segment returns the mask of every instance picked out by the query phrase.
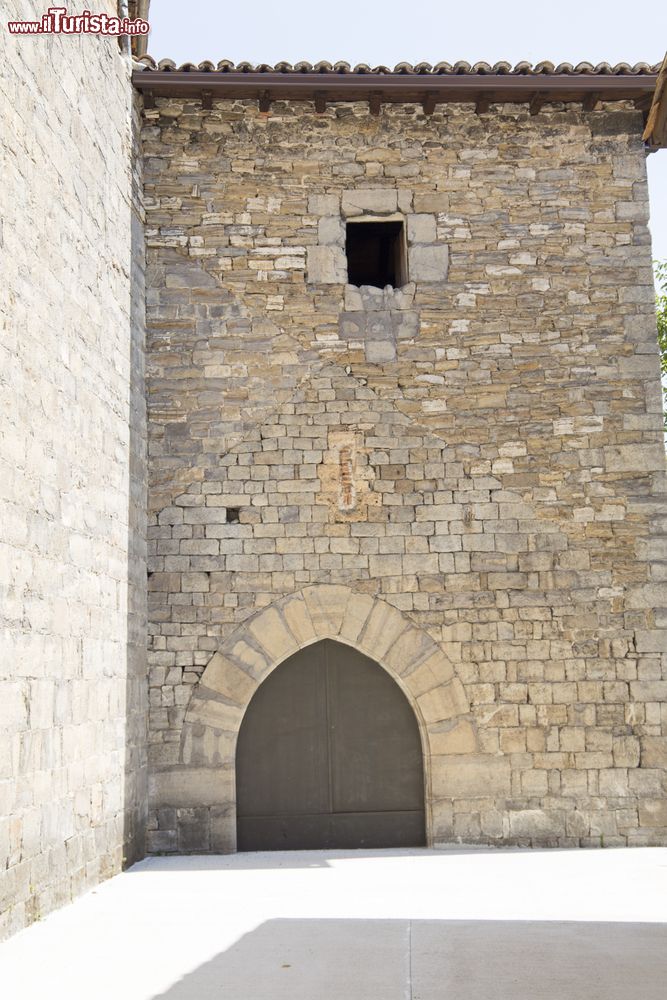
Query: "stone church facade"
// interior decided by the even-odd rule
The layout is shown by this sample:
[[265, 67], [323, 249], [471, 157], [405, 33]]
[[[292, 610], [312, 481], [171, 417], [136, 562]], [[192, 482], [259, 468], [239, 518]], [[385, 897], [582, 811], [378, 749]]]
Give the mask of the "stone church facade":
[[[130, 62], [115, 40], [71, 37], [38, 51], [35, 40], [21, 40], [1, 79], [14, 142], [4, 153], [3, 176], [12, 179], [3, 235], [8, 407], [3, 503], [5, 652], [0, 705], [0, 935], [16, 929], [149, 852], [224, 852], [242, 848], [238, 740], [262, 694], [294, 664], [314, 676], [327, 656], [357, 664], [398, 692], [416, 733], [420, 843], [546, 846], [652, 845], [667, 842], [667, 619], [665, 609], [665, 484], [643, 133], [656, 88], [658, 67], [527, 66], [265, 67]], [[386, 749], [376, 755], [388, 800], [404, 778], [388, 715]], [[242, 766], [251, 776], [262, 755], [252, 744]], [[304, 682], [283, 703], [307, 704]], [[14, 0], [17, 19], [37, 4]], [[369, 731], [381, 701], [368, 702]]]

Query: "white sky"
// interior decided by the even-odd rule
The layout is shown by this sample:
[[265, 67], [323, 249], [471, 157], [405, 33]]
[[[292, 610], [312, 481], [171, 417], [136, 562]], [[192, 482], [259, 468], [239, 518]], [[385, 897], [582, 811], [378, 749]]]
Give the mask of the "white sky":
[[[667, 48], [667, 3], [663, 0], [559, 0], [552, 4], [542, 0], [387, 0], [249, 0], [244, 3], [205, 0], [151, 0], [149, 51], [153, 57], [198, 62], [207, 59], [257, 62], [339, 60], [392, 66], [401, 61], [505, 61], [601, 62], [661, 62]], [[648, 156], [653, 252], [656, 258], [667, 259], [667, 149]]]

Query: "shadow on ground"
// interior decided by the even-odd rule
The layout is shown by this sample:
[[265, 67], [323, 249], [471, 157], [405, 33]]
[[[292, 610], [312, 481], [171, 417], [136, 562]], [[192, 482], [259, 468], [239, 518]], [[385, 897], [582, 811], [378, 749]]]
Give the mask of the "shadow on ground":
[[667, 924], [598, 922], [310, 919], [275, 919], [264, 923], [159, 995], [160, 1000], [665, 1000], [667, 977]]
[[406, 857], [418, 861], [432, 862], [433, 857], [444, 857], [487, 856], [507, 858], [518, 853], [535, 858], [543, 854], [551, 856], [572, 853], [571, 849], [550, 848], [546, 849], [518, 848], [491, 849], [483, 847], [455, 847], [449, 848], [407, 848], [312, 850], [289, 851], [245, 852], [225, 854], [180, 855], [174, 854], [150, 855], [128, 869], [128, 874], [140, 874], [148, 872], [250, 870], [283, 870], [317, 868], [328, 868], [333, 863], [343, 860], [385, 859]]

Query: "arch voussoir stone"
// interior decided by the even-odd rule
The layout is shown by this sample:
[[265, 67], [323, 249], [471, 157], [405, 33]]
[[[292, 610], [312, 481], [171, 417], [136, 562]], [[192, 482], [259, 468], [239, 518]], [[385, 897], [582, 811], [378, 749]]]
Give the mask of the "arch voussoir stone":
[[208, 664], [206, 670], [206, 688], [239, 706], [245, 706], [257, 687], [257, 679], [228, 657], [217, 651]]
[[246, 626], [247, 633], [256, 640], [266, 652], [269, 663], [274, 665], [287, 657], [298, 648], [298, 643], [277, 606], [270, 605], [260, 614], [254, 617]]
[[336, 585], [309, 586], [302, 591], [304, 600], [308, 608], [313, 626], [319, 637], [325, 634], [329, 637], [339, 636], [352, 591], [348, 587]]
[[278, 664], [303, 647], [324, 638], [338, 639], [364, 652], [391, 673], [407, 695], [423, 726], [468, 714], [470, 709], [462, 684], [455, 675], [453, 666], [439, 645], [403, 613], [385, 601], [340, 585], [319, 585], [287, 596], [259, 611], [228, 638], [210, 660], [194, 693], [185, 718], [185, 727], [195, 723], [219, 730], [228, 728], [229, 722], [241, 710], [238, 722], [259, 684]]
[[279, 604], [286, 623], [292, 634], [300, 647], [304, 646], [317, 640], [318, 636], [310, 614], [309, 608], [300, 592], [283, 599]]

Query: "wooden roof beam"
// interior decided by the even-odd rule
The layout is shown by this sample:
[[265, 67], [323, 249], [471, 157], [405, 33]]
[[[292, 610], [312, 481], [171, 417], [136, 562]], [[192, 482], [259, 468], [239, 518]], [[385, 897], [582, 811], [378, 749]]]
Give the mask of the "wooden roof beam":
[[373, 116], [379, 116], [381, 110], [382, 96], [381, 91], [374, 91], [369, 94], [368, 101], [370, 113]]
[[530, 98], [529, 105], [529, 112], [531, 116], [536, 116], [548, 100], [550, 95], [543, 91], [538, 91]]
[[157, 97], [200, 95], [202, 88], [211, 89], [216, 97], [228, 99], [256, 99], [260, 92], [270, 90], [272, 100], [313, 100], [314, 93], [325, 88], [329, 101], [367, 101], [370, 94], [380, 94], [382, 102], [423, 102], [425, 95], [434, 95], [437, 102], [475, 102], [481, 93], [490, 96], [494, 102], [527, 101], [538, 92], [549, 96], [549, 100], [581, 101], [591, 92], [598, 93], [604, 101], [631, 100], [653, 95], [657, 78], [656, 74], [624, 75], [559, 74], [550, 75], [470, 74], [435, 75], [426, 79], [420, 74], [345, 74], [250, 72], [161, 71], [135, 70], [132, 77], [134, 85], [141, 91], [152, 90]]
[[475, 106], [475, 112], [478, 116], [488, 112], [492, 101], [491, 95], [482, 93], [480, 93], [476, 99]]
[[666, 54], [657, 80], [643, 136], [650, 150], [667, 147], [667, 54]]
[[425, 115], [429, 116], [433, 114], [435, 110], [437, 102], [437, 96], [433, 93], [428, 93], [423, 97], [422, 104], [423, 110]]
[[601, 97], [599, 93], [591, 92], [584, 97], [582, 104], [583, 111], [587, 112], [591, 112], [597, 109], [601, 101]]

